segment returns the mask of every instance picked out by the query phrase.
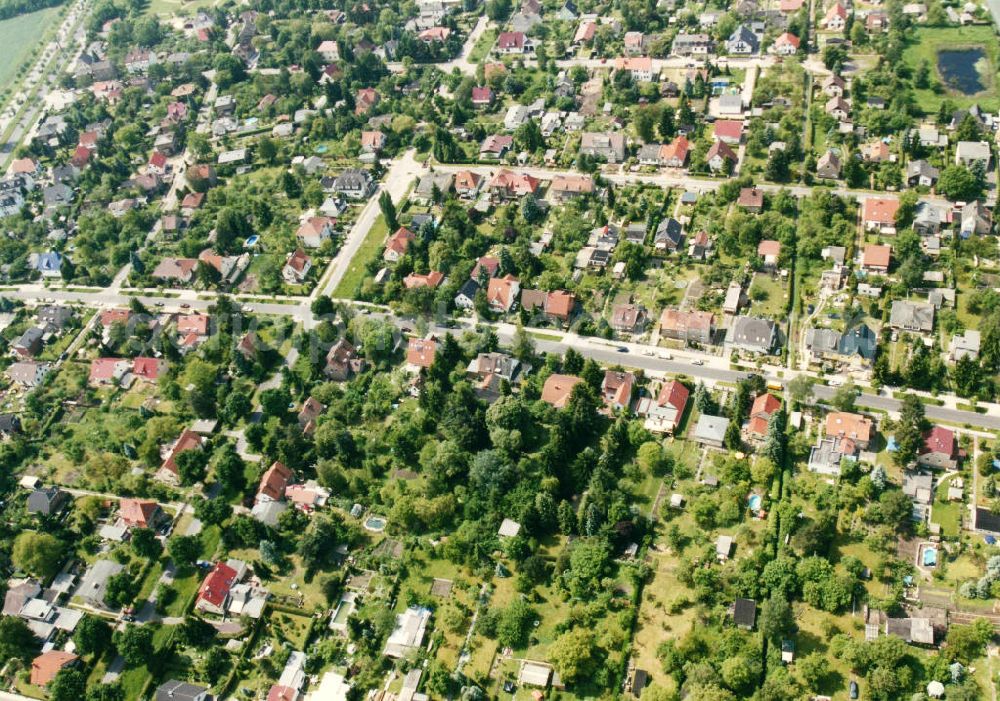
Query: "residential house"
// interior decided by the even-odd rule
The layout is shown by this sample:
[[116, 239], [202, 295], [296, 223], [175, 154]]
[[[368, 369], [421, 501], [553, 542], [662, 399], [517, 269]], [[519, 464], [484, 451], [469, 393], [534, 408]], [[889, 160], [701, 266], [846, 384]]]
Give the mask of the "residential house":
[[540, 184], [538, 179], [524, 173], [516, 173], [502, 168], [493, 176], [488, 185], [489, 191], [496, 197], [503, 200], [518, 199], [526, 195], [536, 193]]
[[282, 277], [288, 284], [301, 285], [307, 278], [312, 266], [312, 260], [300, 247], [287, 256], [285, 264], [282, 269]]
[[824, 426], [824, 435], [831, 438], [848, 439], [854, 443], [859, 449], [864, 450], [868, 449], [874, 434], [874, 425], [871, 419], [861, 414], [839, 411], [832, 411], [827, 414]]
[[824, 108], [826, 113], [831, 116], [842, 122], [849, 121], [851, 113], [851, 108], [849, 103], [843, 97], [836, 96], [829, 99], [825, 104]]
[[673, 54], [680, 56], [706, 56], [712, 52], [714, 48], [714, 43], [710, 35], [703, 33], [688, 34], [686, 33], [679, 33], [675, 36], [671, 49]]
[[729, 419], [722, 416], [715, 416], [708, 414], [701, 414], [691, 434], [691, 438], [696, 442], [706, 446], [718, 448], [723, 448], [729, 423]]
[[933, 331], [935, 309], [932, 304], [905, 300], [895, 300], [891, 306], [889, 325], [894, 329], [918, 333], [929, 333]]
[[681, 249], [684, 239], [681, 223], [672, 217], [668, 217], [660, 221], [654, 233], [653, 245], [656, 250], [660, 252], [675, 252]]
[[990, 147], [988, 143], [984, 141], [977, 142], [971, 141], [959, 141], [956, 146], [954, 164], [972, 168], [978, 163], [984, 168], [988, 167], [991, 157]]
[[71, 500], [70, 494], [54, 486], [36, 489], [28, 496], [26, 507], [27, 513], [46, 517], [58, 514]]
[[926, 160], [921, 159], [908, 162], [906, 171], [905, 180], [908, 187], [924, 186], [925, 187], [933, 187], [936, 183], [940, 175], [939, 169], [931, 166]]
[[759, 213], [763, 211], [764, 205], [764, 193], [760, 188], [753, 186], [754, 187], [741, 188], [737, 201], [737, 205], [751, 213]]
[[531, 369], [530, 365], [524, 364], [514, 357], [499, 352], [479, 353], [476, 358], [472, 360], [467, 368], [467, 373], [475, 378], [476, 382], [474, 390], [480, 398], [490, 402], [495, 401], [500, 395], [501, 384], [505, 382], [511, 386], [519, 384], [521, 380]]
[[375, 184], [369, 172], [364, 170], [351, 168], [345, 170], [337, 176], [334, 182], [334, 191], [350, 199], [366, 199], [372, 194]]
[[556, 202], [564, 202], [582, 196], [592, 194], [595, 189], [593, 178], [588, 175], [558, 175], [553, 178], [549, 189], [549, 193]]
[[105, 597], [109, 580], [124, 570], [124, 566], [112, 560], [102, 559], [95, 562], [84, 574], [75, 595], [85, 603], [95, 608], [106, 609]]
[[973, 200], [962, 207], [960, 214], [960, 222], [959, 233], [962, 238], [967, 238], [972, 235], [986, 235], [992, 232], [992, 216], [990, 211], [980, 200]]
[[285, 490], [294, 477], [293, 473], [289, 468], [279, 461], [275, 461], [264, 473], [261, 478], [255, 499], [255, 503], [278, 502], [283, 500], [285, 496]]
[[779, 263], [781, 251], [781, 242], [774, 240], [763, 240], [758, 243], [757, 255], [762, 261], [765, 269], [775, 269]]
[[495, 46], [495, 52], [500, 55], [521, 55], [533, 52], [533, 42], [522, 32], [501, 32], [498, 37]]
[[491, 278], [487, 283], [486, 300], [491, 309], [499, 313], [505, 313], [510, 312], [516, 302], [521, 289], [519, 280], [512, 275], [509, 274], [501, 278]]
[[322, 216], [311, 216], [303, 220], [296, 233], [297, 238], [301, 245], [308, 248], [316, 248], [320, 247], [322, 243], [333, 235], [334, 231], [335, 220], [330, 217]]
[[176, 461], [178, 455], [189, 450], [201, 449], [205, 441], [200, 435], [189, 429], [185, 429], [174, 443], [169, 446], [166, 451], [166, 456], [161, 466], [155, 475], [156, 479], [171, 484], [178, 484], [180, 480], [180, 473]]
[[565, 407], [569, 400], [575, 386], [584, 381], [577, 376], [558, 374], [554, 373], [547, 378], [543, 386], [541, 397], [542, 401], [547, 403], [558, 409]]
[[415, 374], [421, 370], [430, 368], [433, 364], [436, 355], [437, 343], [434, 339], [409, 338], [406, 356], [407, 364], [406, 366], [408, 371]]
[[198, 590], [195, 605], [195, 609], [200, 612], [221, 615], [225, 614], [229, 602], [230, 592], [233, 586], [238, 580], [238, 571], [226, 563], [217, 562], [212, 571], [206, 576]]
[[792, 56], [798, 52], [800, 45], [800, 39], [795, 35], [788, 32], [784, 32], [775, 40], [770, 49], [770, 51], [780, 56]]
[[328, 378], [338, 381], [345, 381], [365, 368], [365, 361], [358, 354], [352, 344], [345, 339], [341, 338], [327, 351], [324, 373]]
[[616, 132], [584, 132], [581, 137], [579, 153], [601, 159], [609, 163], [621, 163], [625, 158], [625, 138], [623, 134]]
[[618, 304], [613, 307], [611, 316], [610, 325], [616, 332], [624, 334], [632, 334], [641, 333], [644, 329], [647, 322], [647, 314], [645, 309], [640, 305], [628, 303], [629, 304]]
[[117, 520], [125, 529], [146, 528], [155, 528], [167, 518], [168, 518], [156, 501], [133, 498], [123, 498], [119, 503], [119, 507]]
[[726, 41], [726, 49], [729, 54], [734, 55], [754, 55], [760, 52], [760, 37], [745, 24], [736, 28]]
[[644, 56], [628, 56], [615, 58], [615, 70], [627, 72], [634, 82], [649, 82], [654, 79], [652, 58]]
[[862, 208], [862, 224], [865, 230], [878, 232], [889, 235], [896, 233], [896, 217], [899, 207], [899, 200], [895, 198], [869, 197], [864, 200]]
[[61, 650], [51, 649], [34, 658], [31, 663], [30, 680], [31, 684], [38, 687], [46, 687], [63, 670], [75, 666], [80, 659], [78, 655]]
[[712, 313], [705, 311], [682, 311], [677, 309], [667, 308], [661, 313], [659, 336], [682, 341], [686, 343], [711, 344], [715, 330], [715, 319]]
[[742, 141], [743, 129], [744, 125], [742, 120], [719, 119], [713, 124], [713, 132], [716, 139], [730, 145], [734, 145], [738, 144]]
[[691, 392], [684, 384], [677, 380], [670, 380], [662, 384], [655, 398], [643, 397], [638, 402], [637, 413], [645, 418], [644, 425], [646, 429], [656, 433], [674, 433], [681, 421]]
[[744, 426], [744, 433], [750, 441], [763, 441], [767, 436], [769, 423], [772, 415], [782, 407], [782, 401], [768, 392], [764, 392], [755, 398], [750, 410], [748, 420]]
[[681, 135], [668, 144], [660, 146], [658, 155], [660, 165], [672, 168], [681, 168], [686, 167], [690, 151], [690, 142], [685, 136]]
[[756, 354], [771, 354], [777, 341], [777, 327], [772, 320], [746, 316], [736, 316], [726, 333], [725, 342], [726, 347], [731, 350], [740, 350]]
[[480, 146], [480, 151], [479, 155], [480, 159], [501, 159], [513, 146], [513, 137], [509, 135], [492, 134], [487, 136]]
[[26, 360], [13, 363], [7, 368], [7, 375], [13, 382], [24, 387], [31, 388], [35, 387], [41, 384], [51, 367], [50, 363], [39, 362], [32, 360]]
[[737, 163], [738, 159], [737, 155], [728, 144], [723, 141], [715, 141], [706, 154], [706, 161], [710, 169], [715, 173], [728, 172]]
[[884, 275], [888, 273], [890, 266], [892, 254], [892, 247], [884, 244], [867, 244], [863, 251], [861, 261], [861, 269], [867, 273], [880, 274]]
[[917, 457], [917, 464], [927, 467], [948, 470], [956, 470], [961, 454], [955, 432], [949, 429], [939, 426], [934, 426], [924, 434], [924, 441]]
[[15, 356], [23, 359], [28, 358], [33, 358], [41, 351], [43, 343], [44, 329], [37, 327], [28, 327], [12, 345], [12, 351]]
[[950, 342], [949, 349], [949, 357], [954, 363], [964, 358], [968, 358], [972, 360], [977, 360], [979, 355], [981, 344], [981, 333], [977, 330], [966, 329], [962, 334], [954, 334]]
[[396, 262], [405, 255], [410, 242], [416, 238], [416, 234], [405, 227], [400, 227], [394, 234], [387, 239], [386, 245], [383, 254], [383, 259], [389, 262]]
[[848, 12], [845, 6], [839, 2], [837, 2], [829, 8], [820, 24], [825, 29], [840, 32], [845, 29], [848, 16]]
[[622, 371], [606, 370], [601, 388], [601, 393], [606, 407], [612, 411], [629, 411], [631, 406], [633, 393], [636, 387], [636, 379], [634, 373]]

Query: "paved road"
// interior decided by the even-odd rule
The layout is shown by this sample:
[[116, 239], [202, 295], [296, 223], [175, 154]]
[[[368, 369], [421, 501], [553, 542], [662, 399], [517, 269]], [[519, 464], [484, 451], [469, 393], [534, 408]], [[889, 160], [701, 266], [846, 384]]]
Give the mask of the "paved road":
[[[355, 256], [381, 212], [378, 200], [381, 194], [375, 193], [363, 208], [340, 249], [314, 289], [310, 299], [314, 299], [320, 295], [332, 295], [348, 271]], [[381, 190], [389, 193], [394, 203], [399, 205], [408, 190], [414, 178], [426, 171], [423, 165], [416, 160], [415, 151], [411, 149], [393, 162], [386, 174]]]
[[[37, 74], [40, 79], [36, 79], [25, 92], [25, 108], [5, 142], [0, 145], [0, 156], [7, 164], [12, 158], [14, 152], [31, 130], [37, 125], [45, 106], [45, 99], [57, 84], [61, 73], [70, 67], [85, 47], [85, 38], [81, 26], [88, 9], [86, 0], [81, 0], [71, 9], [59, 31], [58, 40], [49, 44], [42, 58], [43, 66], [36, 64], [29, 76], [29, 80]], [[43, 57], [50, 55], [51, 59], [47, 60]], [[4, 127], [3, 132], [9, 125], [9, 121]]]

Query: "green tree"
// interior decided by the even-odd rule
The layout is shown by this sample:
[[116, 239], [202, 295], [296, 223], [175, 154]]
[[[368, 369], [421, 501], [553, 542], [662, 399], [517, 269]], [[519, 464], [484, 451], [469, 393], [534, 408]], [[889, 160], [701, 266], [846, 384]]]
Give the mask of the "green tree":
[[108, 623], [97, 616], [86, 614], [80, 621], [73, 634], [73, 640], [76, 647], [76, 652], [81, 655], [93, 655], [98, 658], [112, 641], [112, 630]]
[[134, 624], [128, 624], [124, 629], [116, 631], [113, 638], [116, 649], [129, 667], [135, 667], [145, 664], [151, 660], [154, 652], [153, 645], [153, 629], [148, 626], [142, 626]]
[[787, 599], [781, 593], [775, 593], [762, 604], [759, 620], [760, 630], [765, 637], [773, 641], [778, 641], [793, 634], [796, 628], [792, 609]]
[[949, 199], [967, 201], [977, 199], [981, 193], [981, 186], [972, 172], [964, 166], [953, 164], [946, 167], [940, 174], [937, 186], [938, 191]]
[[522, 648], [527, 644], [528, 636], [536, 616], [534, 610], [521, 598], [517, 598], [506, 607], [500, 611], [497, 621], [496, 629], [497, 641], [502, 647]]
[[3, 616], [0, 620], [0, 664], [6, 664], [10, 659], [30, 660], [35, 654], [38, 648], [37, 640], [32, 632], [23, 619], [12, 616]]
[[894, 462], [899, 466], [904, 467], [909, 466], [916, 458], [923, 445], [923, 436], [927, 428], [924, 405], [916, 395], [908, 393], [903, 399], [900, 411], [900, 417], [896, 425], [895, 437], [897, 446], [897, 450], [893, 455]]
[[86, 692], [86, 676], [83, 671], [73, 668], [64, 668], [57, 673], [55, 677], [50, 683], [48, 691], [50, 701], [78, 701], [84, 697]]
[[55, 536], [45, 533], [26, 531], [18, 535], [14, 542], [11, 558], [13, 563], [18, 569], [45, 580], [55, 576], [62, 564], [65, 553], [65, 544]]
[[156, 534], [151, 528], [137, 528], [132, 530], [130, 544], [133, 551], [139, 556], [148, 559], [153, 559], [158, 558], [162, 551], [163, 547], [159, 540], [156, 538]]
[[554, 640], [549, 648], [548, 658], [564, 683], [571, 685], [582, 679], [584, 675], [591, 671], [598, 655], [597, 643], [593, 632], [586, 628], [579, 627], [562, 634]]
[[383, 191], [379, 198], [379, 206], [387, 226], [388, 232], [393, 232], [397, 230], [399, 225], [396, 208], [388, 191]]

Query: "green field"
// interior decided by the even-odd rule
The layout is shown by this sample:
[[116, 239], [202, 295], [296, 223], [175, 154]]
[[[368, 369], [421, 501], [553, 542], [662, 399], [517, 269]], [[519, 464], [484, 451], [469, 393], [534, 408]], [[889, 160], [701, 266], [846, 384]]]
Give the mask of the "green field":
[[162, 16], [170, 16], [174, 14], [190, 15], [199, 10], [213, 5], [213, 0], [149, 0], [147, 7], [147, 13]]
[[12, 81], [21, 75], [21, 65], [29, 56], [59, 11], [58, 6], [0, 21], [0, 45], [4, 46], [4, 60], [0, 62], [0, 92], [6, 91]]
[[934, 83], [943, 84], [938, 68], [938, 51], [944, 49], [983, 48], [989, 66], [980, 75], [986, 89], [974, 95], [964, 95], [942, 87], [940, 93], [930, 89], [916, 90], [917, 103], [925, 113], [935, 114], [944, 99], [948, 99], [958, 108], [963, 108], [975, 103], [985, 110], [994, 111], [1000, 108], [1000, 97], [997, 92], [996, 74], [998, 63], [998, 50], [995, 30], [992, 24], [960, 27], [921, 27], [914, 30], [903, 55], [904, 61], [914, 70], [925, 60], [931, 66]]
[[369, 261], [376, 259], [383, 249], [385, 240], [389, 233], [384, 217], [380, 214], [367, 234], [365, 239], [350, 262], [348, 269], [333, 293], [334, 298], [353, 298], [359, 286], [365, 277], [366, 267]]

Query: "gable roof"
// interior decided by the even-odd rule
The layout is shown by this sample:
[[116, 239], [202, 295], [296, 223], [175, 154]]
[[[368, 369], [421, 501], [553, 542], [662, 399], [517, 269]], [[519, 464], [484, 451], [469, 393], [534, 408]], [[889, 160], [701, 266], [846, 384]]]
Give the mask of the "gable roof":
[[218, 562], [213, 570], [206, 577], [198, 591], [198, 600], [206, 602], [217, 608], [222, 608], [236, 579], [238, 573], [226, 563]]
[[543, 401], [557, 408], [561, 408], [565, 406], [569, 399], [575, 386], [584, 380], [579, 377], [571, 375], [557, 374], [552, 374], [546, 380], [543, 386], [541, 397]]
[[76, 662], [80, 658], [75, 654], [60, 650], [50, 650], [34, 658], [32, 662], [30, 680], [32, 685], [43, 687], [52, 681], [62, 669]]
[[285, 490], [293, 475], [291, 470], [279, 461], [275, 461], [263, 475], [257, 493], [258, 497], [264, 496], [274, 501], [280, 501], [284, 496]]

